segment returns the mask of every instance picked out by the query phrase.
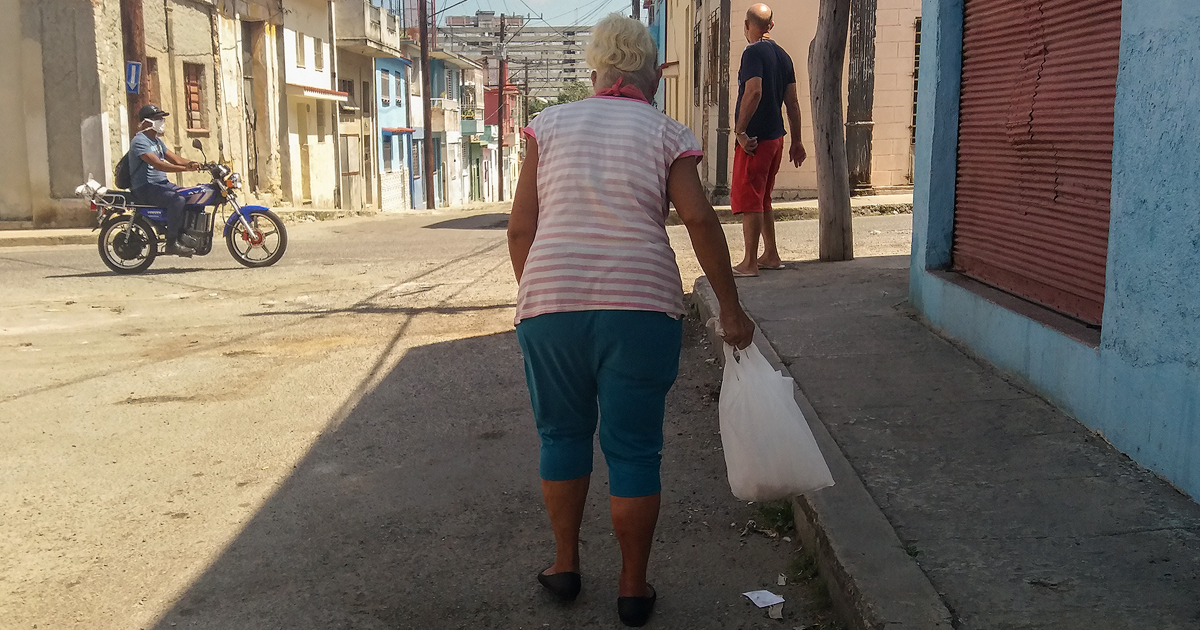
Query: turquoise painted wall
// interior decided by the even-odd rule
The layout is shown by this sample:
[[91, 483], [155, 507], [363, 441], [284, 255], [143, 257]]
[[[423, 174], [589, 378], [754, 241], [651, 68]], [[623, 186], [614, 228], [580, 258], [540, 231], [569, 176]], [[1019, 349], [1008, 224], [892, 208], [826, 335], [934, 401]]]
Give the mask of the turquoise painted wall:
[[1035, 389], [1138, 461], [1196, 498], [1200, 498], [1200, 152], [1193, 129], [1200, 127], [1200, 88], [1194, 78], [1200, 75], [1200, 4], [1190, 0], [1142, 0], [1124, 3], [1116, 111], [1111, 223], [1105, 308], [1099, 348], [1093, 348], [926, 272], [949, 266], [952, 234], [962, 36], [962, 0], [925, 0], [923, 7], [923, 49], [918, 109], [911, 285], [912, 300], [932, 324], [994, 364], [1027, 380]]

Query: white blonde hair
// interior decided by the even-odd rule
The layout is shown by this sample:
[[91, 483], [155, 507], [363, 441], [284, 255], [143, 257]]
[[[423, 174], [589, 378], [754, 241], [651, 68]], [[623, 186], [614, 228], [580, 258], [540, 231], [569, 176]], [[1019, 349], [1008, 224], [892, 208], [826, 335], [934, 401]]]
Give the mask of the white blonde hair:
[[593, 27], [591, 42], [586, 51], [586, 62], [597, 73], [596, 86], [602, 89], [611, 86], [620, 78], [626, 84], [633, 84], [649, 96], [657, 87], [657, 49], [649, 30], [639, 21], [613, 12]]

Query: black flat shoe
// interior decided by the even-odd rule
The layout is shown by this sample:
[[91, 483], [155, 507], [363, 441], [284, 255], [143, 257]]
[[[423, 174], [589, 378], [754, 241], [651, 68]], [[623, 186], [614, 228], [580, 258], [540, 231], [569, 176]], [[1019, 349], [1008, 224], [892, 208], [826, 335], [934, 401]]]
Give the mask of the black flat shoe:
[[566, 602], [574, 601], [581, 590], [581, 574], [573, 572], [564, 572], [548, 575], [543, 572], [537, 575], [538, 582], [559, 599]]
[[619, 597], [617, 603], [618, 612], [620, 619], [626, 626], [635, 627], [640, 627], [646, 624], [653, 610], [657, 595], [652, 586], [647, 585], [653, 593], [647, 597]]

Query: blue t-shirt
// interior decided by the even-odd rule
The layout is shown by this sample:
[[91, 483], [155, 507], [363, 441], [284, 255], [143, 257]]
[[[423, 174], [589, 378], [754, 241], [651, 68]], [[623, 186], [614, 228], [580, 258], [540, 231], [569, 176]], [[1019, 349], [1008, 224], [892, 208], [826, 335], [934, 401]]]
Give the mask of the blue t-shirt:
[[738, 92], [735, 121], [738, 119], [746, 82], [752, 78], [759, 77], [762, 81], [762, 97], [745, 131], [748, 135], [762, 141], [775, 139], [785, 135], [782, 108], [787, 87], [796, 82], [794, 68], [791, 58], [778, 44], [768, 39], [763, 39], [746, 47], [743, 53], [738, 74]]
[[149, 184], [169, 185], [170, 181], [165, 173], [156, 169], [141, 158], [142, 155], [153, 152], [162, 160], [166, 160], [165, 148], [160, 139], [151, 139], [143, 132], [139, 132], [132, 140], [128, 155], [129, 163], [131, 188], [135, 190]]

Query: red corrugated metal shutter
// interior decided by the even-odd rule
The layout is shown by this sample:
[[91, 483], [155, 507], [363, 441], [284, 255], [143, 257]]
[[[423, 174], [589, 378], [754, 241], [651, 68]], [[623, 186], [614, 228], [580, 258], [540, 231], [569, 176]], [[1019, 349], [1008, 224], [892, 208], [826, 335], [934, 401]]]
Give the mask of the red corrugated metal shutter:
[[1121, 0], [965, 0], [962, 84], [953, 259], [955, 270], [1083, 321], [1099, 325], [1103, 307], [1108, 237], [1115, 92], [1120, 36]]

